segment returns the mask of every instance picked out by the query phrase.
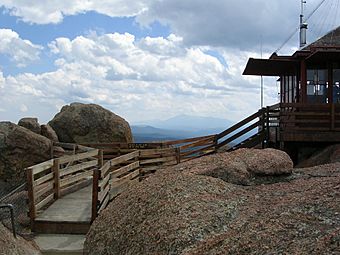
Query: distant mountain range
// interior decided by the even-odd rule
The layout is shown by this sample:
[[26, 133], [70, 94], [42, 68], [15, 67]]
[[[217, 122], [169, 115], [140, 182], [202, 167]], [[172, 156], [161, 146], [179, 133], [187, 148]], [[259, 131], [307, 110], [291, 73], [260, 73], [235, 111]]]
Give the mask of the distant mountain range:
[[218, 133], [228, 128], [232, 123], [228, 120], [209, 117], [205, 117], [185, 115], [181, 115], [165, 120], [153, 120], [137, 123], [131, 126], [135, 142], [148, 142], [155, 141], [174, 140], [187, 138], [201, 136], [210, 135]]

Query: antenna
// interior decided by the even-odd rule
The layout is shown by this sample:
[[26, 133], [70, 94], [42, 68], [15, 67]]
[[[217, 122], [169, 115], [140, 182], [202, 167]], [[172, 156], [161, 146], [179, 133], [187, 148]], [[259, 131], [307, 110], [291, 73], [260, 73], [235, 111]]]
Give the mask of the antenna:
[[[261, 74], [261, 108], [263, 108], [263, 101], [264, 103], [263, 97], [263, 93], [264, 95], [263, 90], [263, 77]], [[261, 60], [263, 57], [263, 41], [262, 43], [263, 39], [261, 34], [261, 50], [260, 48], [261, 54]]]
[[300, 45], [300, 49], [304, 47], [307, 44], [306, 39], [306, 31], [308, 26], [306, 22], [305, 23], [303, 19], [304, 17], [304, 5], [306, 4], [306, 0], [301, 0], [301, 6], [300, 23]]

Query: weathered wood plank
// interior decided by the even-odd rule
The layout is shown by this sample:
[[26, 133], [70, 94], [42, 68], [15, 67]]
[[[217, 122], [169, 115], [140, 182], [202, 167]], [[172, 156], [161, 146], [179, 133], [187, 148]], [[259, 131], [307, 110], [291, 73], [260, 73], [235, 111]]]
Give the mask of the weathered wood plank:
[[259, 125], [261, 122], [262, 121], [258, 121], [253, 124], [247, 127], [235, 134], [225, 140], [217, 145], [218, 149], [219, 148], [231, 142], [245, 134], [259, 126]]
[[79, 181], [75, 184], [72, 185], [68, 187], [61, 188], [60, 191], [60, 196], [62, 197], [68, 194], [72, 193], [81, 189], [91, 184], [92, 180], [91, 179], [87, 179], [85, 180]]
[[210, 138], [212, 138], [216, 135], [210, 135], [208, 136], [197, 137], [191, 138], [178, 140], [172, 141], [167, 141], [163, 143], [166, 145], [174, 145], [187, 143], [194, 142], [200, 140]]
[[246, 118], [229, 128], [222, 132], [217, 135], [217, 139], [220, 139], [229, 134], [235, 131], [253, 120], [263, 115], [263, 110], [259, 110], [259, 111]]
[[35, 187], [47, 181], [49, 181], [53, 179], [54, 177], [54, 173], [52, 172], [39, 178], [33, 182], [33, 186]]
[[102, 203], [104, 199], [109, 192], [110, 188], [110, 185], [107, 185], [106, 188], [98, 193], [98, 200], [101, 204]]
[[88, 158], [93, 157], [98, 155], [98, 149], [94, 149], [94, 150], [87, 152], [74, 155], [70, 155], [64, 156], [60, 158], [59, 159], [59, 163], [62, 164], [63, 164], [76, 161], [79, 160]]
[[28, 167], [28, 168], [25, 169], [29, 170], [27, 169], [32, 169], [33, 171], [33, 175], [35, 175], [49, 169], [53, 166], [54, 159], [52, 159], [47, 161], [46, 161], [36, 165]]
[[101, 174], [101, 178], [105, 178], [109, 172], [109, 171], [111, 168], [111, 161], [107, 161], [100, 169]]
[[135, 178], [140, 174], [138, 170], [137, 170], [133, 172], [120, 178], [113, 178], [111, 184], [111, 188], [113, 188], [118, 185], [122, 185], [121, 184], [129, 181]]
[[159, 163], [167, 162], [169, 161], [176, 160], [176, 156], [171, 156], [173, 157], [165, 157], [152, 159], [140, 160], [140, 165], [144, 165], [148, 164]]
[[101, 175], [101, 171], [97, 169], [93, 171], [92, 194], [91, 214], [91, 222], [92, 222], [96, 219], [98, 212], [98, 192], [99, 180]]
[[31, 226], [31, 228], [33, 228], [34, 220], [36, 217], [35, 197], [34, 188], [34, 184], [33, 169], [26, 169], [27, 181], [28, 199], [29, 214]]
[[111, 178], [118, 178], [118, 177], [138, 168], [139, 168], [140, 164], [140, 162], [138, 161], [133, 163], [132, 163], [126, 166], [120, 168], [116, 170], [111, 173]]
[[49, 195], [36, 205], [36, 210], [39, 210], [50, 202], [54, 199], [54, 195], [53, 193]]
[[65, 168], [60, 169], [60, 177], [62, 177], [66, 175], [72, 174], [79, 171], [87, 169], [93, 167], [97, 166], [98, 162], [97, 158], [96, 160], [94, 160], [78, 164]]
[[197, 148], [199, 149], [183, 152], [181, 152], [181, 157], [190, 155], [199, 153], [200, 152], [205, 152], [203, 151], [211, 149], [215, 147], [215, 144], [214, 144], [201, 148]]
[[64, 187], [78, 181], [88, 177], [92, 176], [92, 172], [94, 171], [90, 170], [79, 174], [77, 174], [73, 176], [71, 176], [67, 178], [61, 179], [60, 184], [61, 187]]
[[184, 150], [190, 148], [201, 146], [202, 146], [214, 143], [214, 139], [212, 138], [206, 138], [208, 139], [203, 139], [196, 142], [184, 145], [179, 147], [181, 149], [179, 150]]
[[140, 157], [151, 157], [156, 156], [173, 154], [174, 156], [176, 153], [176, 149], [172, 148], [165, 148], [161, 149], [153, 149], [141, 150], [140, 153]]
[[46, 186], [38, 190], [35, 190], [35, 199], [38, 200], [39, 200], [40, 197], [48, 192], [53, 191], [54, 186], [54, 182], [50, 182], [50, 183], [45, 184], [47, 185], [43, 185]]
[[132, 152], [128, 154], [115, 158], [111, 160], [110, 159], [111, 166], [112, 166], [123, 163], [131, 159], [133, 159], [139, 157], [139, 153], [140, 153], [139, 151], [135, 151], [133, 152]]
[[109, 173], [105, 178], [99, 181], [99, 185], [98, 186], [100, 192], [102, 190], [105, 189], [106, 185], [108, 184], [111, 177], [111, 176]]

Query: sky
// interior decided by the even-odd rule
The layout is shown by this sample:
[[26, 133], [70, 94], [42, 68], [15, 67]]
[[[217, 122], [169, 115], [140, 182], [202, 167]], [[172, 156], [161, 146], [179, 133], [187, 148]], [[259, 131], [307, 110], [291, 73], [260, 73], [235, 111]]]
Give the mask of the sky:
[[[198, 116], [208, 116], [237, 121], [258, 110], [260, 106], [260, 77], [241, 76], [249, 57], [267, 57], [279, 48], [298, 26], [300, 10], [300, 0], [250, 0], [244, 1], [232, 0], [68, 0], [0, 0], [0, 121], [16, 122], [23, 117], [38, 117], [40, 123], [47, 123], [65, 105], [75, 102], [99, 104], [124, 118], [131, 123], [141, 122], [152, 119], [165, 119], [184, 114]], [[340, 24], [339, 0], [326, 0], [308, 21], [309, 25], [307, 39], [311, 42]], [[275, 78], [264, 78], [264, 104], [271, 105], [278, 101], [278, 85]], [[296, 34], [278, 53], [291, 55], [297, 49], [298, 39]], [[305, 10], [306, 18], [321, 1], [317, 0], [307, 0]]]

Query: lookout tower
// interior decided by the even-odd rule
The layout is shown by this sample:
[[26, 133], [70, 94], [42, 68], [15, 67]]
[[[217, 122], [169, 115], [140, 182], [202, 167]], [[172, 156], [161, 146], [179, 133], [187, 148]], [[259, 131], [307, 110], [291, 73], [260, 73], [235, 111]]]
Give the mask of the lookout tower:
[[277, 141], [283, 148], [299, 148], [299, 144], [309, 145], [314, 147], [324, 145], [328, 143], [340, 143], [340, 26], [316, 41], [300, 49], [290, 56], [279, 56], [274, 52], [269, 59], [258, 59], [250, 58], [244, 71], [243, 75], [258, 75], [279, 77], [280, 87], [280, 99], [279, 110], [280, 114]]

